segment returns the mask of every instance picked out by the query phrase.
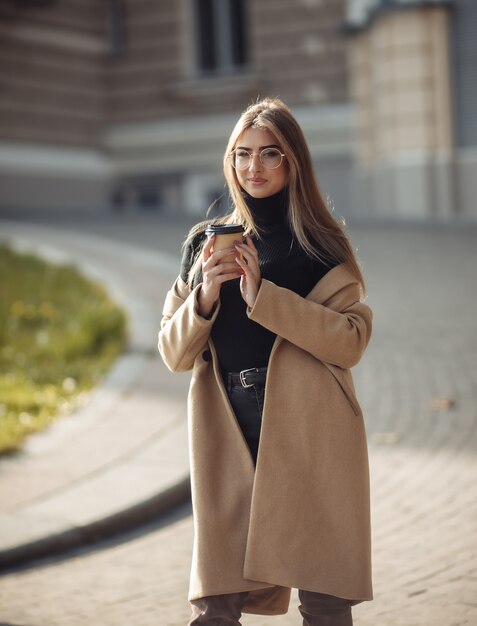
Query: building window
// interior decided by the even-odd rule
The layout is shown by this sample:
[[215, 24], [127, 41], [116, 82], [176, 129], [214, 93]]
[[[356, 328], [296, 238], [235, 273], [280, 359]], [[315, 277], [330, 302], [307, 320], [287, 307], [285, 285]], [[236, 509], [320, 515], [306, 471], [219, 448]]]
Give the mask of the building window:
[[247, 62], [245, 32], [246, 28], [245, 9], [245, 0], [194, 0], [194, 9], [196, 52], [196, 66], [199, 74], [208, 75], [227, 73], [242, 68]]
[[126, 19], [124, 2], [121, 0], [109, 0], [108, 9], [109, 7], [109, 36], [112, 56], [116, 58], [120, 58], [124, 56], [126, 52]]

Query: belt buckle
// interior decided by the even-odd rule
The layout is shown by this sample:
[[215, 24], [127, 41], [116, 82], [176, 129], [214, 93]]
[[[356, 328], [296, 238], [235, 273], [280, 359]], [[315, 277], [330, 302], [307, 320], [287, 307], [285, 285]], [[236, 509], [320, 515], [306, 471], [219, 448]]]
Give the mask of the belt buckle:
[[249, 369], [243, 370], [239, 372], [239, 376], [240, 380], [241, 383], [244, 388], [249, 388], [254, 386], [254, 384], [247, 384], [245, 379], [245, 375], [249, 372], [254, 372], [258, 371], [257, 368], [251, 368]]

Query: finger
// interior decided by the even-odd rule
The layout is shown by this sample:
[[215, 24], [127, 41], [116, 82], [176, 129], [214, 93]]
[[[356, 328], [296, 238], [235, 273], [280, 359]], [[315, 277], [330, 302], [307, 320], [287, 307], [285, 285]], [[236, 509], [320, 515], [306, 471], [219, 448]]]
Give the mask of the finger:
[[240, 258], [241, 257], [236, 257], [236, 261], [238, 265], [242, 268], [243, 272], [247, 278], [255, 277], [254, 276], [254, 274], [253, 274], [251, 265], [247, 264], [244, 259]]
[[258, 279], [261, 275], [259, 263], [258, 259], [254, 256], [250, 250], [244, 250], [240, 249], [239, 251], [242, 256], [241, 257], [246, 264], [246, 267], [252, 270], [254, 276]]
[[204, 279], [211, 287], [219, 285], [225, 281], [242, 276], [243, 274], [242, 270], [235, 265], [236, 269], [235, 271], [230, 271], [226, 272], [218, 273], [215, 268], [209, 272], [206, 278]]
[[235, 273], [231, 273], [223, 274], [217, 277], [220, 282], [221, 283], [242, 277], [242, 272], [233, 272]]
[[256, 247], [251, 237], [249, 236], [245, 238], [244, 244], [248, 247], [254, 252], [258, 254], [257, 248]]
[[235, 259], [241, 268], [243, 268], [244, 274], [246, 279], [252, 284], [258, 285], [260, 281], [261, 277], [260, 269], [259, 269], [258, 265], [255, 265], [252, 263], [247, 264], [244, 260], [240, 259]]
[[203, 265], [203, 271], [208, 271], [209, 268], [213, 267], [219, 263], [222, 259], [236, 252], [235, 248], [233, 247], [211, 253]]
[[258, 253], [256, 249], [257, 248], [252, 248], [246, 244], [236, 244], [235, 248], [241, 252], [247, 260], [249, 260], [254, 259], [258, 265]]
[[212, 255], [216, 261], [217, 262], [218, 262], [225, 257], [230, 255], [235, 254], [236, 250], [234, 246], [221, 250], [213, 251]]
[[208, 236], [203, 248], [202, 253], [203, 261], [207, 261], [211, 255], [211, 253], [214, 241], [215, 234], [211, 234], [213, 235]]
[[232, 272], [236, 272], [240, 271], [240, 270], [235, 261], [230, 262], [223, 262], [219, 264], [212, 266], [208, 272], [208, 276], [214, 276], [222, 274], [227, 274]]
[[246, 244], [258, 253], [258, 252], [254, 243], [253, 242], [252, 238], [249, 236], [247, 236], [245, 240]]

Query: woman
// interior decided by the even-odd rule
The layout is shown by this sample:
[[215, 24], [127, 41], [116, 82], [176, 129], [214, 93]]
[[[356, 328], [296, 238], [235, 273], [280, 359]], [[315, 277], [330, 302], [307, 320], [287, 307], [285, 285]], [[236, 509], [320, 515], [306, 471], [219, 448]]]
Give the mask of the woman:
[[[224, 157], [224, 171], [234, 210], [214, 223], [239, 223], [245, 227], [245, 240], [228, 249], [213, 252], [214, 236], [205, 236], [206, 222], [195, 227], [185, 242], [181, 273], [166, 297], [159, 336], [159, 350], [170, 371], [193, 370], [188, 402], [192, 497], [195, 531], [189, 599], [192, 606], [191, 625], [238, 624], [242, 612], [273, 615], [287, 612], [291, 588], [298, 588], [304, 625], [352, 625], [351, 605], [372, 599], [370, 552], [369, 484], [365, 428], [349, 369], [360, 360], [371, 335], [372, 312], [361, 300], [365, 284], [348, 238], [329, 212], [321, 196], [314, 175], [311, 157], [301, 130], [288, 108], [279, 100], [266, 99], [247, 108], [233, 130]], [[233, 251], [236, 261], [223, 259]]]

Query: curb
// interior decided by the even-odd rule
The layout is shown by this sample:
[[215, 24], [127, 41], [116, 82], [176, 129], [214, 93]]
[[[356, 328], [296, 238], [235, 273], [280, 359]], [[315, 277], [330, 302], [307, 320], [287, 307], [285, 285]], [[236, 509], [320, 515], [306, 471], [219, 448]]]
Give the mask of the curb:
[[79, 526], [64, 532], [48, 536], [43, 539], [21, 545], [11, 549], [0, 552], [0, 574], [6, 574], [20, 567], [26, 567], [36, 565], [38, 561], [60, 555], [66, 552], [83, 547], [90, 546], [145, 524], [165, 514], [172, 509], [185, 502], [190, 500], [190, 478], [188, 477], [151, 498], [132, 507], [84, 526]]

